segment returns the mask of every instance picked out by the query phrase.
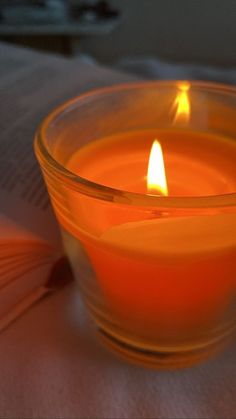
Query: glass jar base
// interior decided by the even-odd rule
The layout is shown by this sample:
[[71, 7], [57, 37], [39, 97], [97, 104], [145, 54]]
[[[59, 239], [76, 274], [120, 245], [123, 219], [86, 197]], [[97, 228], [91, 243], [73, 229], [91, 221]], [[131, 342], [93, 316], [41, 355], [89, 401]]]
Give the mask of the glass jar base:
[[156, 350], [148, 350], [131, 345], [111, 335], [101, 328], [98, 328], [97, 331], [100, 339], [110, 351], [122, 358], [124, 360], [142, 366], [146, 368], [168, 370], [188, 368], [205, 361], [221, 352], [229, 343], [233, 339], [228, 337], [220, 340], [217, 342], [207, 344], [203, 347], [199, 348], [199, 346], [186, 349], [185, 351], [182, 346], [179, 350], [171, 351], [163, 351], [163, 347], [159, 352], [157, 346]]

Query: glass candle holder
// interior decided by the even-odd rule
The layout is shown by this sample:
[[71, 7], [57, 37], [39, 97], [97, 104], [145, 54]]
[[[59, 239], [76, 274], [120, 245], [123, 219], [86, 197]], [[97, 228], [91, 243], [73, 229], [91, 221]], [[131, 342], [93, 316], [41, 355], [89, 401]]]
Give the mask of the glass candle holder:
[[[99, 334], [112, 350], [130, 360], [150, 367], [167, 368], [186, 367], [208, 357], [224, 345], [232, 336], [235, 325], [236, 269], [236, 176], [235, 172], [236, 150], [236, 134], [235, 119], [236, 89], [211, 83], [169, 81], [171, 82], [148, 82], [117, 86], [91, 92], [71, 100], [51, 113], [42, 124], [36, 136], [35, 149], [60, 227], [66, 252], [70, 260], [87, 308], [96, 324]], [[147, 189], [147, 171], [150, 148], [155, 138], [162, 144], [168, 185], [168, 197]]]

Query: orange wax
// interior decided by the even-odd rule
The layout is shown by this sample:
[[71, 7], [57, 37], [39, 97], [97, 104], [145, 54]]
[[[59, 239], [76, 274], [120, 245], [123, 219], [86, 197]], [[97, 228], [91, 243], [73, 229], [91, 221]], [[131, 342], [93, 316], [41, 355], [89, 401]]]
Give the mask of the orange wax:
[[[87, 196], [75, 195], [70, 191], [67, 197], [71, 213], [72, 223], [67, 225], [61, 220], [67, 230], [81, 240], [96, 274], [102, 294], [112, 315], [124, 322], [136, 333], [141, 328], [148, 334], [150, 329], [156, 328], [164, 334], [171, 330], [177, 333], [181, 330], [187, 330], [195, 326], [206, 325], [222, 313], [230, 304], [236, 288], [236, 215], [213, 212], [186, 214], [176, 215], [174, 211], [142, 210], [135, 206], [97, 200]], [[96, 141], [78, 150], [67, 163], [67, 168], [78, 175], [100, 184], [125, 191], [145, 194], [148, 159], [152, 142], [156, 137], [161, 143], [163, 149], [170, 196], [201, 196], [220, 195], [236, 192], [235, 162], [236, 158], [236, 143], [227, 139], [203, 133], [174, 130], [148, 130], [136, 132], [124, 133]]]
[[149, 156], [153, 140], [157, 138], [162, 146], [170, 196], [192, 196], [217, 195], [236, 192], [235, 162], [236, 152], [236, 142], [225, 138], [199, 132], [174, 130], [151, 130], [123, 133], [95, 141], [80, 149], [70, 159], [66, 165], [71, 171], [85, 178], [100, 184], [125, 191], [147, 194], [146, 178]]

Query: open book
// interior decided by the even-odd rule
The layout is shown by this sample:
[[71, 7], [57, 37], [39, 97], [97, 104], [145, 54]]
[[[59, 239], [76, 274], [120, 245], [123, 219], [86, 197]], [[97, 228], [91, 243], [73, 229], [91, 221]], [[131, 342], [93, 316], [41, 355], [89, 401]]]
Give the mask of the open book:
[[63, 253], [59, 230], [50, 204], [48, 195], [33, 150], [33, 141], [35, 132], [43, 117], [56, 106], [69, 98], [94, 87], [132, 80], [131, 76], [124, 75], [99, 66], [78, 61], [69, 60], [20, 48], [11, 47], [5, 44], [0, 44], [0, 83], [1, 101], [0, 124], [0, 331], [4, 328], [33, 302], [52, 289], [64, 283], [68, 278], [69, 274]]

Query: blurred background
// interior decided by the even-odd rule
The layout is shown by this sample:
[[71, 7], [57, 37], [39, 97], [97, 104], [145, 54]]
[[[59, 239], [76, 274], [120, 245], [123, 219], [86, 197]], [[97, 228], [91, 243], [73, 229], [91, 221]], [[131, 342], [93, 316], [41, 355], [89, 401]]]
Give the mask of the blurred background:
[[130, 72], [136, 73], [148, 78], [185, 78], [185, 73], [191, 78], [214, 79], [220, 81], [236, 82], [236, 0], [106, 0], [102, 1], [92, 0], [0, 0], [0, 40], [66, 55], [76, 59], [77, 57], [117, 67]]

